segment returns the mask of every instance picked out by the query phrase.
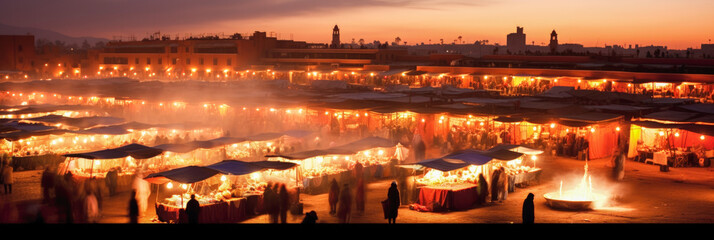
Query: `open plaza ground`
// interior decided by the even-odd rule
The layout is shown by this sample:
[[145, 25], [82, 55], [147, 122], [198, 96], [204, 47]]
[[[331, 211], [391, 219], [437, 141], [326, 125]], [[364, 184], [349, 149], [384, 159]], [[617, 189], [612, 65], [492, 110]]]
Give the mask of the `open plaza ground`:
[[[535, 193], [535, 223], [564, 223], [568, 224], [619, 223], [714, 223], [711, 214], [714, 210], [714, 167], [670, 168], [670, 172], [661, 172], [659, 166], [631, 161], [626, 161], [624, 181], [616, 182], [611, 180], [611, 166], [608, 158], [588, 161], [589, 170], [593, 180], [593, 191], [607, 191], [610, 199], [606, 205], [585, 211], [568, 211], [552, 209], [547, 204], [543, 194], [558, 191], [561, 180], [567, 180], [569, 176], [582, 176], [585, 161], [559, 157], [544, 157], [536, 163], [543, 169], [540, 183], [521, 188], [516, 188], [515, 192], [509, 193], [506, 201], [479, 206], [463, 211], [437, 212], [421, 212], [410, 210], [406, 204], [400, 208], [397, 224], [521, 224], [521, 210], [523, 202], [528, 193]], [[0, 195], [4, 211], [20, 215], [42, 209], [40, 181], [41, 171], [22, 171], [17, 173], [12, 195]], [[364, 213], [353, 213], [349, 223], [372, 224], [387, 224], [387, 220], [383, 218], [380, 202], [386, 198], [388, 188], [393, 179], [384, 179], [368, 184], [366, 188], [366, 209]], [[128, 223], [128, 192], [123, 192], [111, 197], [104, 196], [101, 223], [106, 224]], [[304, 206], [304, 212], [316, 211], [319, 219], [316, 223], [338, 223], [337, 217], [329, 214], [327, 194], [310, 195], [301, 193], [300, 198]], [[264, 224], [269, 222], [267, 215], [261, 214], [241, 222], [239, 224]], [[139, 219], [140, 223], [157, 223], [154, 209], [150, 207], [147, 213]], [[288, 223], [300, 223], [305, 215], [288, 214]], [[149, 199], [150, 205], [155, 200], [153, 193]]]

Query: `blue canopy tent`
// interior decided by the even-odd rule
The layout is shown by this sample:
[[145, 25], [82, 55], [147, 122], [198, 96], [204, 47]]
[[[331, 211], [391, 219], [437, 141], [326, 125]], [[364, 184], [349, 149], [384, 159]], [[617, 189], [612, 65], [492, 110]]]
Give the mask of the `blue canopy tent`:
[[508, 161], [516, 159], [523, 155], [523, 154], [504, 149], [497, 148], [484, 151], [470, 149], [458, 151], [451, 153], [440, 158], [426, 160], [416, 163], [417, 164], [426, 167], [436, 169], [442, 171], [450, 171], [465, 167], [472, 165], [480, 166], [486, 164], [495, 159], [496, 160]]
[[333, 149], [326, 149], [324, 150], [311, 150], [294, 153], [277, 155], [266, 155], [266, 157], [279, 157], [292, 160], [302, 160], [310, 158], [319, 156], [332, 155], [351, 155], [355, 153], [355, 152], [349, 150]]
[[[156, 173], [151, 174], [143, 179], [150, 183], [157, 184], [157, 190], [156, 201], [158, 201], [158, 197], [159, 185], [172, 181], [189, 184], [205, 180], [216, 175], [220, 173], [219, 171], [212, 169], [204, 167], [194, 166], [187, 166], [166, 171], [162, 172]], [[181, 198], [183, 202], [183, 194]]]
[[310, 158], [319, 156], [332, 155], [350, 155], [358, 153], [360, 151], [381, 147], [384, 148], [394, 147], [398, 144], [391, 140], [377, 137], [368, 137], [360, 140], [339, 146], [327, 149], [318, 149], [310, 150], [294, 153], [278, 155], [266, 155], [266, 157], [279, 157], [292, 160], [302, 160]]
[[393, 147], [397, 145], [397, 143], [391, 140], [383, 138], [377, 137], [368, 137], [360, 140], [332, 148], [336, 150], [342, 150], [351, 151], [355, 153], [365, 150], [379, 147], [386, 148]]
[[90, 159], [110, 159], [123, 158], [129, 156], [138, 159], [145, 159], [153, 157], [161, 154], [163, 150], [157, 148], [153, 148], [139, 144], [130, 144], [121, 147], [110, 149], [101, 150], [92, 152], [80, 153], [68, 154], [62, 155], [65, 157], [72, 157]]
[[287, 170], [297, 165], [293, 163], [265, 161], [257, 162], [247, 162], [236, 160], [225, 160], [221, 162], [206, 166], [190, 166], [178, 168], [162, 172], [151, 174], [144, 178], [151, 183], [160, 184], [170, 181], [174, 181], [184, 183], [192, 183], [204, 180], [220, 173], [236, 175], [243, 175], [267, 169]]
[[[146, 159], [154, 157], [163, 153], [162, 149], [153, 148], [149, 147], [139, 144], [131, 144], [120, 147], [111, 149], [100, 150], [92, 152], [81, 153], [67, 154], [61, 155], [69, 158], [81, 158], [95, 160], [99, 160], [114, 159], [123, 158], [129, 156], [136, 159]], [[93, 171], [94, 164], [92, 164], [92, 168], [90, 171], [90, 178]]]
[[178, 153], [187, 153], [199, 149], [208, 149], [248, 141], [264, 141], [276, 139], [284, 136], [301, 137], [307, 136], [313, 132], [300, 130], [292, 130], [279, 133], [263, 133], [246, 137], [221, 137], [214, 139], [202, 141], [194, 141], [185, 143], [173, 144], [163, 144], [154, 146], [153, 148], [157, 148], [166, 151]]
[[435, 159], [430, 159], [418, 162], [417, 164], [429, 168], [435, 169], [446, 172], [466, 167], [471, 165], [467, 163], [459, 160], [449, 160], [442, 158], [437, 158]]
[[263, 166], [257, 165], [251, 162], [247, 162], [235, 160], [224, 160], [224, 161], [210, 165], [205, 167], [216, 170], [226, 174], [239, 175], [243, 175], [248, 174], [265, 169]]
[[442, 157], [444, 159], [453, 159], [460, 160], [471, 165], [482, 165], [487, 163], [491, 161], [493, 157], [485, 154], [481, 151], [475, 150], [464, 150], [460, 151], [457, 151]]
[[488, 150], [501, 150], [501, 149], [519, 153], [533, 155], [542, 154], [543, 152], [542, 150], [534, 149], [526, 147], [520, 145], [506, 144], [502, 144], [494, 147]]
[[490, 157], [493, 159], [505, 161], [509, 161], [514, 160], [522, 156], [523, 155], [522, 153], [514, 152], [509, 150], [503, 149], [494, 149], [482, 152], [483, 155]]
[[162, 172], [156, 173], [151, 174], [144, 178], [148, 182], [156, 184], [162, 184], [166, 183], [170, 181], [174, 181], [182, 183], [193, 183], [205, 180], [216, 175], [220, 173], [220, 171], [213, 169], [205, 167], [195, 166], [188, 166], [186, 167], [178, 168]]

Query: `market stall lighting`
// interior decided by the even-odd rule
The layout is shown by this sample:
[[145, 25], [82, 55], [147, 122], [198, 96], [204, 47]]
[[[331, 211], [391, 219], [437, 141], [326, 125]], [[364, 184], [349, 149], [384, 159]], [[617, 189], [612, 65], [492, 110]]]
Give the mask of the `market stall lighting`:
[[700, 138], [701, 140], [705, 140], [705, 136], [703, 135], [701, 135]]
[[168, 189], [172, 189], [173, 187], [173, 185], [170, 181], [168, 184], [167, 182], [166, 188]]
[[664, 132], [662, 131], [660, 131], [659, 134], [660, 136], [664, 136]]
[[185, 191], [188, 187], [187, 184], [182, 184], [181, 186]]
[[224, 175], [221, 176], [221, 181], [226, 181], [227, 179], [228, 178]]
[[555, 124], [553, 123], [551, 123], [550, 126], [550, 128], [555, 128]]
[[675, 137], [679, 137], [679, 133], [677, 131], [675, 134]]

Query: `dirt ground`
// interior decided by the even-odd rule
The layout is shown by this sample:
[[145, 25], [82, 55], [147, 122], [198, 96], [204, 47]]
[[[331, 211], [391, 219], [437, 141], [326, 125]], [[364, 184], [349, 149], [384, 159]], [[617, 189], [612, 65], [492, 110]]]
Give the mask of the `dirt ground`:
[[[553, 209], [546, 204], [543, 194], [558, 191], [562, 180], [565, 186], [583, 175], [584, 161], [558, 157], [544, 157], [536, 163], [543, 169], [540, 183], [522, 188], [516, 188], [515, 192], [509, 193], [507, 200], [502, 203], [489, 204], [464, 211], [442, 212], [418, 212], [410, 209], [405, 205], [400, 208], [397, 223], [496, 223], [501, 224], [520, 223], [522, 204], [528, 193], [535, 193], [535, 223], [714, 223], [714, 167], [670, 168], [670, 172], [660, 172], [658, 166], [626, 160], [624, 181], [616, 182], [610, 180], [611, 167], [608, 159], [588, 161], [589, 170], [592, 176], [593, 188], [596, 192], [610, 193], [608, 204], [588, 211], [566, 211]], [[0, 195], [1, 208], [5, 219], [23, 216], [28, 212], [39, 211], [41, 195], [40, 182], [41, 171], [24, 171], [15, 173], [15, 182], [12, 195]], [[366, 211], [362, 214], [353, 214], [349, 223], [388, 223], [383, 217], [380, 202], [386, 198], [388, 188], [393, 179], [385, 179], [367, 184], [366, 195]], [[127, 209], [129, 193], [124, 192], [112, 197], [105, 197], [100, 223], [128, 223]], [[338, 223], [337, 218], [328, 214], [327, 194], [311, 195], [301, 193], [300, 197], [304, 206], [304, 212], [315, 210], [318, 216], [318, 223]], [[266, 215], [260, 215], [241, 222], [248, 224], [260, 224], [269, 222]], [[141, 223], [156, 223], [154, 210], [150, 207], [148, 213], [139, 219]], [[304, 215], [289, 215], [288, 219], [290, 223], [300, 223]], [[19, 223], [32, 221], [19, 219]], [[153, 195], [148, 199], [155, 199]]]

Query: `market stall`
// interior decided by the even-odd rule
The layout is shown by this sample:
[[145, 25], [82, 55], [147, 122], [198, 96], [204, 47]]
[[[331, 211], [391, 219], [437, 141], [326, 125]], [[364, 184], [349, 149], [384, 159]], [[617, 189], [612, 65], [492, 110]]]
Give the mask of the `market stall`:
[[666, 165], [672, 167], [709, 166], [712, 158], [714, 158], [714, 142], [710, 140], [714, 131], [711, 125], [692, 123], [666, 123], [644, 120], [633, 121], [630, 130], [630, 139], [628, 153], [628, 157], [640, 162], [662, 165]]
[[[150, 175], [145, 178], [148, 182], [165, 186], [162, 194], [157, 193], [156, 208], [157, 217], [159, 221], [173, 223], [187, 223], [185, 208], [190, 196], [194, 194], [201, 207], [199, 222], [204, 223], [234, 223], [263, 212], [262, 194], [270, 178], [264, 178], [265, 175], [273, 175], [273, 171], [279, 172], [275, 175], [285, 176], [289, 173], [279, 173], [294, 167], [294, 164], [277, 162], [246, 162], [235, 160], [225, 160], [218, 163], [202, 167], [198, 166], [188, 166]], [[298, 193], [294, 188], [289, 194], [293, 204], [297, 202]], [[180, 184], [180, 188], [174, 189], [173, 182]], [[170, 195], [159, 202], [159, 196]], [[291, 179], [283, 179], [287, 183]]]
[[108, 172], [116, 173], [116, 190], [121, 191], [130, 189], [135, 174], [139, 171], [144, 171], [149, 173], [158, 171], [157, 163], [147, 163], [162, 154], [163, 150], [148, 147], [138, 144], [130, 144], [118, 148], [108, 149], [98, 151], [82, 153], [64, 154], [65, 161], [59, 166], [58, 173], [63, 174], [71, 173], [72, 177], [76, 180], [81, 182], [91, 178], [106, 179]]
[[298, 152], [290, 154], [272, 155], [266, 155], [270, 160], [293, 162], [299, 164], [300, 180], [302, 186], [303, 192], [310, 194], [324, 193], [328, 190], [330, 181], [335, 178], [338, 182], [344, 183], [353, 182], [355, 178], [353, 170], [358, 163], [363, 166], [363, 177], [366, 182], [376, 179], [393, 176], [393, 171], [392, 166], [398, 162], [403, 161], [407, 153], [407, 149], [400, 144], [387, 139], [375, 137], [370, 137], [339, 146], [327, 149], [320, 149]]
[[[422, 176], [416, 179], [418, 195], [417, 207], [426, 211], [457, 211], [471, 208], [479, 199], [478, 187], [480, 174], [484, 174], [484, 179], [490, 184], [491, 178], [491, 173], [498, 168], [504, 167], [509, 178], [509, 191], [515, 191], [515, 186], [523, 187], [530, 183], [539, 181], [541, 169], [524, 164], [524, 157], [530, 155], [534, 156], [543, 152], [515, 145], [499, 145], [495, 147], [484, 151], [471, 149], [454, 152], [439, 158], [422, 161], [416, 164], [427, 168]], [[527, 152], [528, 154], [521, 153], [515, 151]]]

